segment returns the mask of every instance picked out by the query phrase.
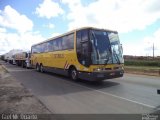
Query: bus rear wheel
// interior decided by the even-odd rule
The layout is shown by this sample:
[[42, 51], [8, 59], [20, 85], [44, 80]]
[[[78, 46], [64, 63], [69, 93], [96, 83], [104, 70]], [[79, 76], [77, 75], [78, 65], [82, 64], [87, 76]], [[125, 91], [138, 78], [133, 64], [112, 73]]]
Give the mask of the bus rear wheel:
[[39, 72], [40, 70], [38, 63], [36, 66], [36, 71]]
[[70, 69], [70, 78], [75, 81], [79, 80], [78, 79], [78, 72], [77, 71], [74, 67]]
[[40, 66], [40, 72], [44, 73], [42, 72], [44, 72], [44, 68], [42, 64]]
[[21, 65], [23, 69], [25, 66], [25, 62], [23, 60], [21, 64], [23, 65]]

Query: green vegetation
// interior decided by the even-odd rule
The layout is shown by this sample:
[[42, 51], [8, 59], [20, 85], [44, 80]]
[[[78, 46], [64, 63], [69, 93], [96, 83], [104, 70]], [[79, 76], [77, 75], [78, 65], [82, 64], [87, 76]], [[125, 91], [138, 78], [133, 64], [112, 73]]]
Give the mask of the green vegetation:
[[154, 59], [151, 57], [147, 57], [139, 56], [141, 57], [129, 56], [125, 56], [124, 59], [125, 62], [124, 63], [125, 67], [124, 65], [125, 72], [139, 74], [152, 75], [156, 76], [160, 76], [160, 58], [154, 58]]
[[145, 66], [156, 67], [160, 67], [160, 61], [148, 60], [125, 60], [124, 65], [129, 66]]

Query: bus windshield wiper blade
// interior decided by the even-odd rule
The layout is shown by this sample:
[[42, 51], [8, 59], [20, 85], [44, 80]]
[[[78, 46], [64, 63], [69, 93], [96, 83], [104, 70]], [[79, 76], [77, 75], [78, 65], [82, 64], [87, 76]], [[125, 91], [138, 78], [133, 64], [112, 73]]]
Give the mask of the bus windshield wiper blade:
[[94, 39], [94, 41], [93, 45], [94, 45], [97, 56], [97, 60], [99, 60], [99, 56], [98, 52], [97, 47], [95, 44], [95, 43], [97, 40], [94, 32], [92, 30], [91, 33]]
[[[109, 60], [109, 58], [110, 58], [112, 53], [111, 52], [109, 49], [107, 50], [108, 52], [106, 56], [105, 64], [108, 64]], [[108, 55], [108, 53], [109, 53], [109, 54]]]
[[120, 61], [118, 56], [115, 52], [114, 55], [116, 57], [116, 61], [117, 61], [119, 65], [120, 63]]

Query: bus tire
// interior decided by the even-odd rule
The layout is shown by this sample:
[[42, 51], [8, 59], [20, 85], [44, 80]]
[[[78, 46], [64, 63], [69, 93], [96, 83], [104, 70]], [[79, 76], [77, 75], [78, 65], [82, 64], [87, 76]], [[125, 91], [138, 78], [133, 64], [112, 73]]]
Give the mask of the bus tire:
[[22, 68], [26, 67], [25, 66], [24, 62], [22, 60]]
[[44, 73], [42, 72], [44, 72], [44, 68], [42, 64], [40, 66], [40, 72]]
[[72, 80], [77, 81], [78, 79], [78, 71], [76, 70], [77, 69], [73, 67], [69, 69], [69, 75]]
[[39, 72], [40, 72], [40, 68], [38, 64], [36, 66], [36, 71]]

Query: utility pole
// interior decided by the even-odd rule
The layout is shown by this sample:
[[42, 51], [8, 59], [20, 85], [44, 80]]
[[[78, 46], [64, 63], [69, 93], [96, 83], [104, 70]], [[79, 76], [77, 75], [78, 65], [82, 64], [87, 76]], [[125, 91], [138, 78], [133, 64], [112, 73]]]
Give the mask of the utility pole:
[[154, 58], [154, 41], [153, 43], [153, 60]]

